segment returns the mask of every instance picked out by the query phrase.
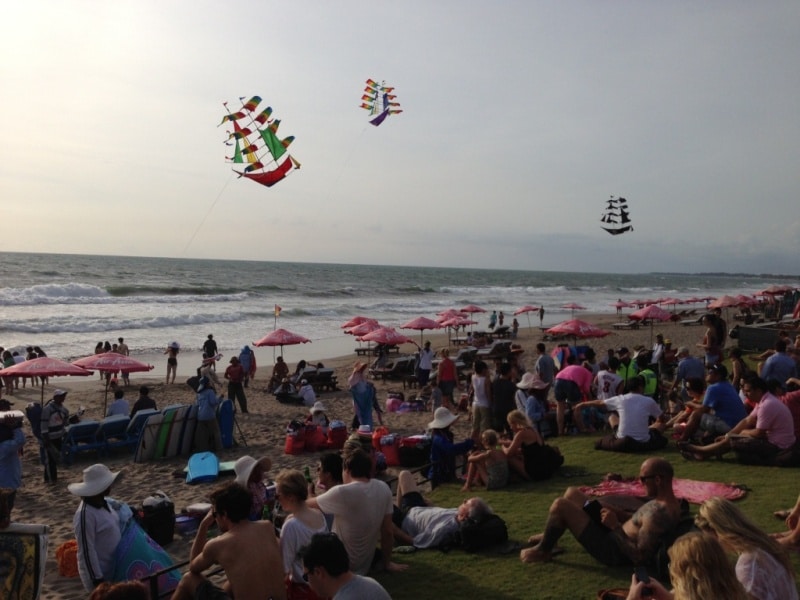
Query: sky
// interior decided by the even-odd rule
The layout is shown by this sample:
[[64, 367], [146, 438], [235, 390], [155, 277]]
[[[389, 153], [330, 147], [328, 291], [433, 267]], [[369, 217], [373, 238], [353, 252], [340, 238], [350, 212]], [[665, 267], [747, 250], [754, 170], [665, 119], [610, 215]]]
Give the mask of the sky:
[[[32, 0], [6, 5], [0, 31], [0, 209], [0, 251], [14, 251], [631, 273], [656, 271], [800, 274], [800, 110], [800, 2], [788, 1], [478, 1], [464, 0], [241, 2]], [[289, 152], [303, 165], [271, 189], [237, 177], [228, 163], [223, 101], [234, 109], [256, 94], [281, 122], [280, 136], [296, 136]], [[374, 128], [358, 105], [367, 77], [393, 85], [403, 111]], [[635, 231], [613, 237], [601, 229], [600, 218], [609, 196], [626, 197]]]

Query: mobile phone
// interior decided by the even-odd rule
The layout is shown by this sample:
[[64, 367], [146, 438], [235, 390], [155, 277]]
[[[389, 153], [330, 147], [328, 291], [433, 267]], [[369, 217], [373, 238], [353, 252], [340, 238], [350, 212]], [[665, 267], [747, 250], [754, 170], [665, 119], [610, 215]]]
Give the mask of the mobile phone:
[[[650, 584], [650, 578], [645, 567], [639, 566], [635, 568], [634, 573], [637, 581], [645, 584]], [[652, 587], [646, 585], [642, 589], [642, 594], [641, 594], [643, 598], [651, 597], [653, 593]]]
[[601, 514], [602, 507], [598, 500], [591, 500], [584, 503], [583, 509], [587, 514], [591, 520], [599, 524], [600, 524], [602, 519]]

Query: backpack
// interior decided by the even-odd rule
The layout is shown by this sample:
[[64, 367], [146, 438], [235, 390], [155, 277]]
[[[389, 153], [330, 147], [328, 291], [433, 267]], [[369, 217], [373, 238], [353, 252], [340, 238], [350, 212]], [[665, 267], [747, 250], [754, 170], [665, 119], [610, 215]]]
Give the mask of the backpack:
[[469, 518], [462, 522], [456, 537], [457, 544], [466, 552], [474, 553], [508, 541], [508, 530], [505, 522], [497, 514], [489, 514], [479, 519]]

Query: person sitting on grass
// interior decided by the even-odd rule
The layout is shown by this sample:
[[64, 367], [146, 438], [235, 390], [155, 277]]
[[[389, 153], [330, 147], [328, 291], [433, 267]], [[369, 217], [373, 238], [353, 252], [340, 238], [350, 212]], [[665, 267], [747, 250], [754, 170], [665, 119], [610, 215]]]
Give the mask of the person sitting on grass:
[[669, 561], [669, 575], [674, 589], [670, 592], [659, 582], [653, 579], [648, 582], [641, 582], [633, 574], [627, 600], [690, 600], [724, 598], [728, 600], [753, 600], [736, 579], [733, 567], [720, 543], [712, 536], [696, 532], [692, 532], [678, 538], [668, 551]]
[[578, 408], [589, 407], [605, 408], [609, 411], [614, 411], [619, 415], [618, 427], [616, 432], [599, 439], [595, 444], [595, 449], [620, 452], [644, 452], [663, 448], [669, 442], [658, 429], [658, 425], [650, 426], [650, 419], [657, 419], [661, 417], [662, 411], [658, 404], [650, 397], [643, 395], [645, 380], [640, 376], [635, 376], [629, 382], [630, 392], [603, 400], [594, 400], [580, 404]]
[[549, 479], [553, 474], [563, 463], [563, 458], [556, 448], [546, 445], [540, 433], [533, 426], [525, 414], [515, 409], [508, 414], [507, 421], [513, 433], [512, 441], [502, 440], [503, 449], [508, 459], [509, 466], [517, 475], [526, 480], [538, 480]]
[[780, 510], [773, 513], [776, 517], [784, 520], [787, 527], [787, 531], [772, 534], [772, 537], [785, 548], [796, 551], [800, 551], [800, 496], [799, 495], [796, 503], [791, 510]]
[[491, 429], [486, 429], [481, 436], [483, 449], [471, 452], [468, 458], [467, 480], [461, 490], [465, 492], [470, 490], [472, 484], [486, 486], [487, 490], [499, 489], [506, 486], [508, 482], [509, 471], [508, 460], [503, 450], [498, 447], [498, 433]]
[[726, 550], [738, 555], [735, 570], [737, 578], [751, 597], [757, 600], [798, 600], [798, 594], [794, 576], [794, 569], [784, 547], [765, 533], [754, 523], [732, 502], [722, 497], [712, 497], [701, 505], [695, 523], [701, 530], [716, 537]]
[[715, 364], [708, 367], [706, 379], [708, 386], [700, 404], [690, 400], [688, 406], [693, 408], [679, 439], [689, 441], [698, 432], [705, 436], [724, 435], [739, 423], [747, 414], [736, 390], [727, 378], [727, 368], [721, 364]]
[[458, 443], [454, 443], [454, 436], [449, 427], [458, 419], [458, 415], [453, 414], [446, 407], [438, 407], [434, 413], [434, 418], [428, 425], [428, 429], [432, 431], [429, 478], [433, 487], [456, 479], [456, 456], [460, 454], [466, 455], [475, 445], [471, 438]]
[[520, 558], [524, 563], [545, 562], [552, 560], [557, 542], [568, 529], [593, 558], [608, 566], [645, 564], [651, 561], [664, 538], [674, 530], [681, 517], [681, 506], [674, 494], [672, 486], [674, 474], [671, 464], [662, 458], [650, 458], [641, 463], [639, 478], [651, 500], [641, 505], [627, 521], [619, 522], [619, 513], [611, 508], [602, 507], [591, 516], [584, 508], [591, 505], [588, 497], [576, 488], [569, 488], [563, 496], [555, 500], [550, 509], [544, 532], [531, 537], [528, 541], [535, 546], [521, 550]]
[[735, 451], [739, 460], [747, 464], [770, 464], [781, 451], [791, 448], [796, 441], [791, 411], [777, 398], [769, 392], [767, 382], [754, 374], [746, 379], [742, 388], [748, 399], [756, 405], [753, 411], [726, 434], [717, 438], [714, 443], [702, 446], [679, 442], [677, 446], [686, 460], [704, 460], [713, 456], [721, 456], [731, 451]]
[[459, 529], [461, 523], [469, 518], [478, 519], [493, 513], [491, 509], [481, 498], [475, 497], [464, 500], [458, 508], [444, 508], [430, 506], [421, 493], [412, 473], [404, 470], [398, 476], [396, 500], [392, 518], [394, 535], [396, 542], [417, 548], [432, 548], [441, 546], [449, 541]]

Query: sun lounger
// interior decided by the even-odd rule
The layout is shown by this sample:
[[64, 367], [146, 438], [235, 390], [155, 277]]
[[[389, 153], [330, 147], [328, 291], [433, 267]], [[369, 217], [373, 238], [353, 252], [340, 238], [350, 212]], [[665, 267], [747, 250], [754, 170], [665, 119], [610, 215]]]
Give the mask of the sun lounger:
[[101, 422], [90, 420], [73, 424], [67, 427], [62, 443], [62, 457], [66, 465], [72, 464], [77, 453], [84, 452], [96, 451], [100, 455], [105, 449], [105, 442], [98, 438], [98, 433]]
[[494, 336], [501, 338], [510, 338], [512, 334], [509, 326], [502, 326], [496, 328], [493, 333], [493, 337]]
[[144, 409], [136, 412], [133, 417], [129, 422], [123, 434], [116, 436], [112, 439], [106, 439], [108, 450], [121, 447], [135, 449], [138, 447], [141, 436], [148, 418], [152, 415], [160, 413], [155, 409]]
[[612, 328], [618, 330], [623, 329], [639, 329], [639, 322], [634, 320], [633, 321], [613, 323]]
[[100, 422], [97, 435], [104, 443], [104, 451], [108, 451], [109, 443], [113, 443], [125, 438], [128, 426], [130, 422], [130, 418], [125, 415], [116, 415], [107, 417]]
[[488, 360], [503, 359], [510, 355], [511, 351], [511, 341], [498, 341], [493, 342], [489, 347], [480, 349], [476, 352], [476, 358], [484, 361]]

